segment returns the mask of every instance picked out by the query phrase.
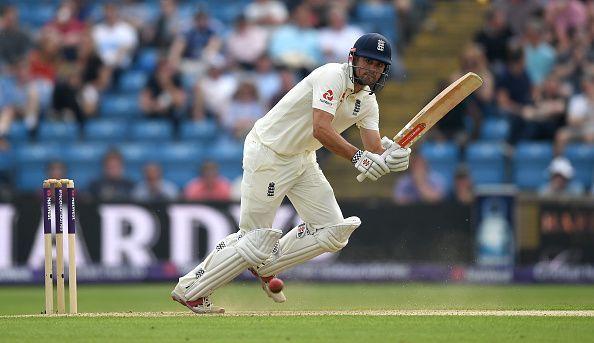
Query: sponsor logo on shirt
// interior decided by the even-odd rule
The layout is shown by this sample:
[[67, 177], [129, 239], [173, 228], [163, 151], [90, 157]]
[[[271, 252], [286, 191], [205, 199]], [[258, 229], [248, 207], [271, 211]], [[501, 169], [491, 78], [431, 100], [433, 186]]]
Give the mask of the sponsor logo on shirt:
[[332, 90], [328, 90], [323, 94], [322, 98], [324, 99], [320, 99], [320, 101], [330, 106], [333, 106], [332, 102], [334, 98], [333, 92]]

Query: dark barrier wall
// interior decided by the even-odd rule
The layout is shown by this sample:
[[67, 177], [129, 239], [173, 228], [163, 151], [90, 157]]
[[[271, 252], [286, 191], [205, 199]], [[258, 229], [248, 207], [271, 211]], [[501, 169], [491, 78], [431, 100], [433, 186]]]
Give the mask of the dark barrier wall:
[[[77, 257], [79, 265], [87, 264], [148, 266], [157, 262], [170, 261], [180, 265], [190, 264], [200, 259], [226, 235], [236, 230], [239, 208], [236, 203], [164, 203], [148, 204], [126, 203], [96, 203], [78, 199], [77, 205]], [[397, 206], [393, 204], [373, 204], [362, 202], [348, 202], [340, 204], [345, 216], [358, 215], [364, 224], [355, 231], [348, 246], [337, 256], [328, 256], [346, 262], [390, 261], [409, 262], [472, 263], [473, 237], [469, 221], [470, 208], [453, 203], [430, 205]], [[0, 268], [27, 265], [34, 268], [43, 267], [43, 255], [41, 213], [41, 198], [21, 197], [10, 203], [0, 204]], [[287, 231], [299, 223], [299, 219], [290, 205], [284, 205], [277, 214], [274, 226]]]

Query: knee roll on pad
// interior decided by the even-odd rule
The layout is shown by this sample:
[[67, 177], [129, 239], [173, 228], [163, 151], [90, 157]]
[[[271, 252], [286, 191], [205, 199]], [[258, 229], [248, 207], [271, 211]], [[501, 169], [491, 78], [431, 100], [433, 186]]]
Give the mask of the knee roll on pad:
[[358, 217], [348, 217], [341, 223], [317, 230], [314, 235], [317, 239], [321, 247], [328, 252], [337, 252], [346, 246], [349, 238], [353, 231], [360, 226], [361, 222]]
[[215, 250], [209, 254], [205, 260], [196, 268], [185, 276], [180, 279], [180, 285], [187, 285], [184, 288], [184, 297], [190, 302], [209, 295], [216, 289], [224, 285], [232, 280], [244, 271], [251, 266], [258, 265], [268, 259], [282, 234], [282, 231], [273, 229], [257, 229], [251, 231], [232, 234], [218, 244]]
[[252, 266], [256, 266], [267, 260], [270, 256], [275, 246], [282, 235], [282, 231], [275, 229], [256, 229], [247, 232], [239, 239], [235, 247], [240, 255]]
[[349, 217], [338, 224], [315, 230], [310, 228], [303, 224], [294, 228], [283, 237], [280, 241], [280, 249], [261, 265], [257, 267], [258, 274], [262, 276], [270, 276], [275, 275], [287, 269], [311, 259], [325, 252], [335, 252], [340, 250], [346, 245], [351, 234], [361, 223], [360, 219], [356, 217]]

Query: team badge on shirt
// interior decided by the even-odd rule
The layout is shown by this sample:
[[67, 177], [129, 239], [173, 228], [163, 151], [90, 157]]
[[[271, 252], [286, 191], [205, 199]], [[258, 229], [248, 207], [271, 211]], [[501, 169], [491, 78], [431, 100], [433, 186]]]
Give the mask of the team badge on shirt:
[[361, 101], [358, 99], [356, 99], [353, 112], [352, 114], [353, 116], [357, 116], [360, 111], [361, 107]]

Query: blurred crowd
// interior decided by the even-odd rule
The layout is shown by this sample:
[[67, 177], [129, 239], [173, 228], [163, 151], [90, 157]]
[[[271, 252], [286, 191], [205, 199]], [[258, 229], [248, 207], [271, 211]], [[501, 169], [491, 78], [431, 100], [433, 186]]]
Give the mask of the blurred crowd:
[[[578, 171], [566, 155], [568, 144], [578, 144], [582, 150], [594, 151], [594, 84], [594, 0], [492, 0], [486, 14], [483, 27], [475, 34], [473, 42], [461, 53], [459, 68], [449, 79], [440, 81], [436, 93], [464, 74], [471, 71], [481, 76], [484, 82], [481, 88], [438, 123], [432, 138], [438, 141], [455, 141], [463, 150], [470, 144], [494, 135], [499, 126], [485, 127], [487, 121], [503, 124], [505, 131], [499, 138], [505, 141], [505, 154], [512, 157], [518, 144], [532, 142], [550, 144], [552, 152], [545, 171], [549, 177], [536, 190], [539, 194], [549, 196], [594, 194], [594, 185], [575, 178]], [[451, 198], [469, 203], [472, 199], [473, 181], [467, 166], [462, 166], [456, 171], [452, 187], [447, 188], [445, 178], [429, 166], [422, 156], [411, 161], [411, 173], [397, 182], [393, 193], [397, 202], [423, 201], [430, 202]], [[590, 154], [589, 170], [579, 170], [588, 181], [592, 179], [592, 161], [594, 154]], [[540, 174], [532, 176], [540, 180]]]
[[[110, 110], [119, 104], [112, 98], [132, 96], [139, 113], [123, 119], [171, 121], [177, 136], [185, 122], [213, 121], [220, 133], [240, 143], [255, 121], [262, 116], [304, 76], [319, 65], [329, 62], [346, 62], [349, 50], [356, 39], [367, 30], [381, 32], [392, 40], [395, 46], [403, 47], [417, 26], [419, 16], [427, 10], [430, 0], [361, 1], [297, 0], [226, 0], [217, 2], [164, 0], [156, 1], [96, 1], [74, 0], [38, 2], [29, 0], [0, 6], [0, 157], [19, 147], [9, 138], [16, 122], [26, 128], [26, 142], [37, 142], [40, 128], [45, 122], [75, 122], [80, 128], [81, 137], [88, 122], [107, 116], [117, 122]], [[161, 165], [147, 164], [144, 169], [145, 179], [130, 194], [145, 199], [151, 180], [160, 174]], [[202, 184], [187, 184], [182, 193], [186, 198], [200, 197], [205, 192]], [[216, 173], [216, 162], [203, 160], [202, 174]], [[0, 162], [0, 182], [18, 174], [18, 169], [3, 170]], [[51, 16], [39, 22], [40, 6], [47, 6], [53, 4]], [[178, 197], [172, 186], [163, 186], [162, 196], [172, 198]], [[104, 164], [119, 154], [116, 148], [104, 156]], [[129, 183], [116, 183], [118, 189], [133, 189]], [[220, 186], [221, 193], [230, 193], [227, 188]]]

